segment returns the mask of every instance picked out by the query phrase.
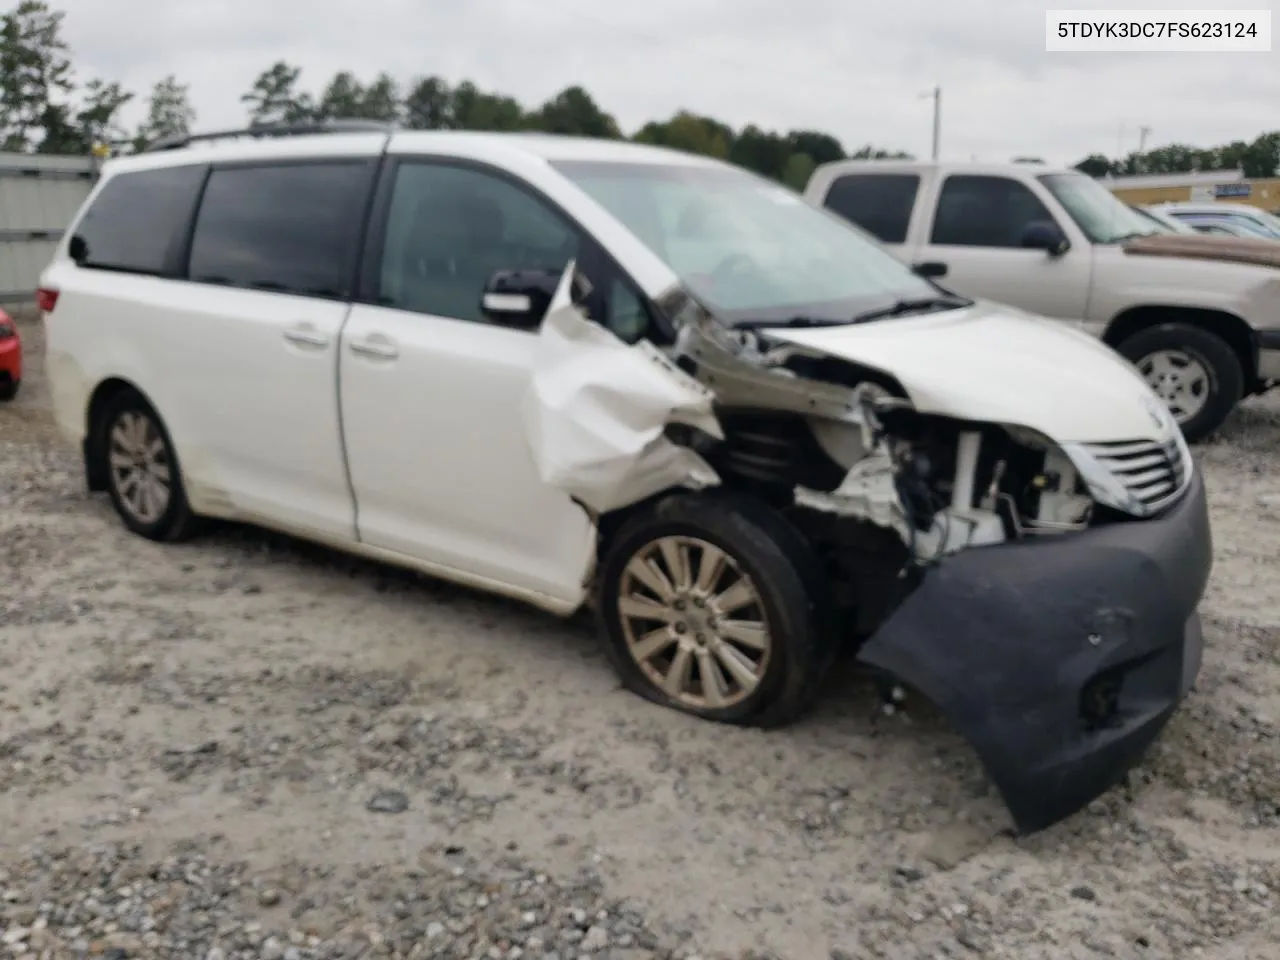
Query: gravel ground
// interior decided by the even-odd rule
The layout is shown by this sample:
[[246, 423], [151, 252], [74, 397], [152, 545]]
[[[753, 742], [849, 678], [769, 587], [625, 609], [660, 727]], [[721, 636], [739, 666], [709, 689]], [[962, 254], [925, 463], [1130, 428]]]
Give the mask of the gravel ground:
[[32, 371], [19, 402], [0, 409], [0, 941], [12, 957], [331, 958], [356, 956], [634, 960], [681, 958], [1209, 958], [1280, 958], [1280, 580], [1280, 401], [1252, 401], [1219, 440], [1200, 450], [1213, 502], [1217, 562], [1205, 607], [1208, 648], [1201, 684], [1131, 781], [1067, 822], [1031, 838], [1017, 839], [969, 749], [920, 704], [886, 718], [858, 677], [836, 676], [818, 712], [794, 728], [769, 733], [716, 727], [651, 706], [619, 690], [587, 627], [250, 529], [224, 529], [184, 546], [158, 546], [124, 533], [104, 497], [85, 494], [77, 458], [54, 434], [40, 373], [40, 326], [24, 324]]

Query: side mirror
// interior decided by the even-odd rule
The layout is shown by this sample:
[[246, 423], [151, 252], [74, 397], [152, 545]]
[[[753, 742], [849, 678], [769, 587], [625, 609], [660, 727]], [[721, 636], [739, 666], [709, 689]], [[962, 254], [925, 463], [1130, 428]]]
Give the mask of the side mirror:
[[484, 316], [497, 324], [525, 329], [537, 329], [545, 315], [559, 283], [560, 273], [540, 269], [498, 270], [491, 276], [482, 293], [481, 310]]
[[1023, 248], [1044, 250], [1051, 256], [1059, 256], [1067, 252], [1070, 248], [1070, 242], [1056, 223], [1046, 220], [1036, 220], [1027, 224], [1022, 233], [1021, 244]]
[[[564, 269], [527, 268], [512, 270], [500, 270], [492, 274], [484, 289], [481, 299], [481, 313], [496, 324], [535, 331], [540, 325], [560, 284]], [[584, 275], [575, 269], [570, 290], [573, 303], [581, 305], [590, 295], [593, 288]]]
[[948, 266], [945, 262], [931, 261], [914, 263], [911, 270], [920, 278], [931, 279], [945, 277], [948, 272]]

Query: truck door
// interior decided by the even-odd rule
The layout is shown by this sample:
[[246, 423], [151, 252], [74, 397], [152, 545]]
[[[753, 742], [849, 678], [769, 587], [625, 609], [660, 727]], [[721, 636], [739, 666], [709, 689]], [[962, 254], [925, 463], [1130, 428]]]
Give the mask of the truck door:
[[1065, 253], [1052, 255], [1041, 250], [1022, 247], [1023, 232], [1031, 222], [1042, 221], [1054, 222], [1066, 237], [1079, 238], [1073, 226], [1063, 222], [1029, 186], [1015, 178], [1000, 175], [946, 174], [936, 192], [931, 218], [919, 225], [924, 242], [915, 254], [915, 262], [937, 262], [948, 267], [942, 283], [961, 294], [1007, 304], [1057, 319], [1080, 321], [1086, 316], [1093, 252], [1086, 242], [1075, 241]]

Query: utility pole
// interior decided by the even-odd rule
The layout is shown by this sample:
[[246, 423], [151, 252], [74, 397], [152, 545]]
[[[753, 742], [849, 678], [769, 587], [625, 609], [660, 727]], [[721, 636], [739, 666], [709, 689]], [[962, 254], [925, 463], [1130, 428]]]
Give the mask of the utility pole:
[[941, 86], [935, 86], [932, 95], [934, 102], [933, 117], [932, 140], [932, 158], [935, 163], [939, 160], [940, 140], [941, 102]]

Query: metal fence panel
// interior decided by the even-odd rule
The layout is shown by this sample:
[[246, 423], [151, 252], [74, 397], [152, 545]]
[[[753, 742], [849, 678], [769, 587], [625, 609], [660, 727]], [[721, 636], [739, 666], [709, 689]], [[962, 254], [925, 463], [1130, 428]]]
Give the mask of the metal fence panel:
[[92, 188], [95, 168], [93, 158], [0, 153], [0, 303], [27, 303], [33, 299], [39, 275], [50, 260], [64, 230]]

